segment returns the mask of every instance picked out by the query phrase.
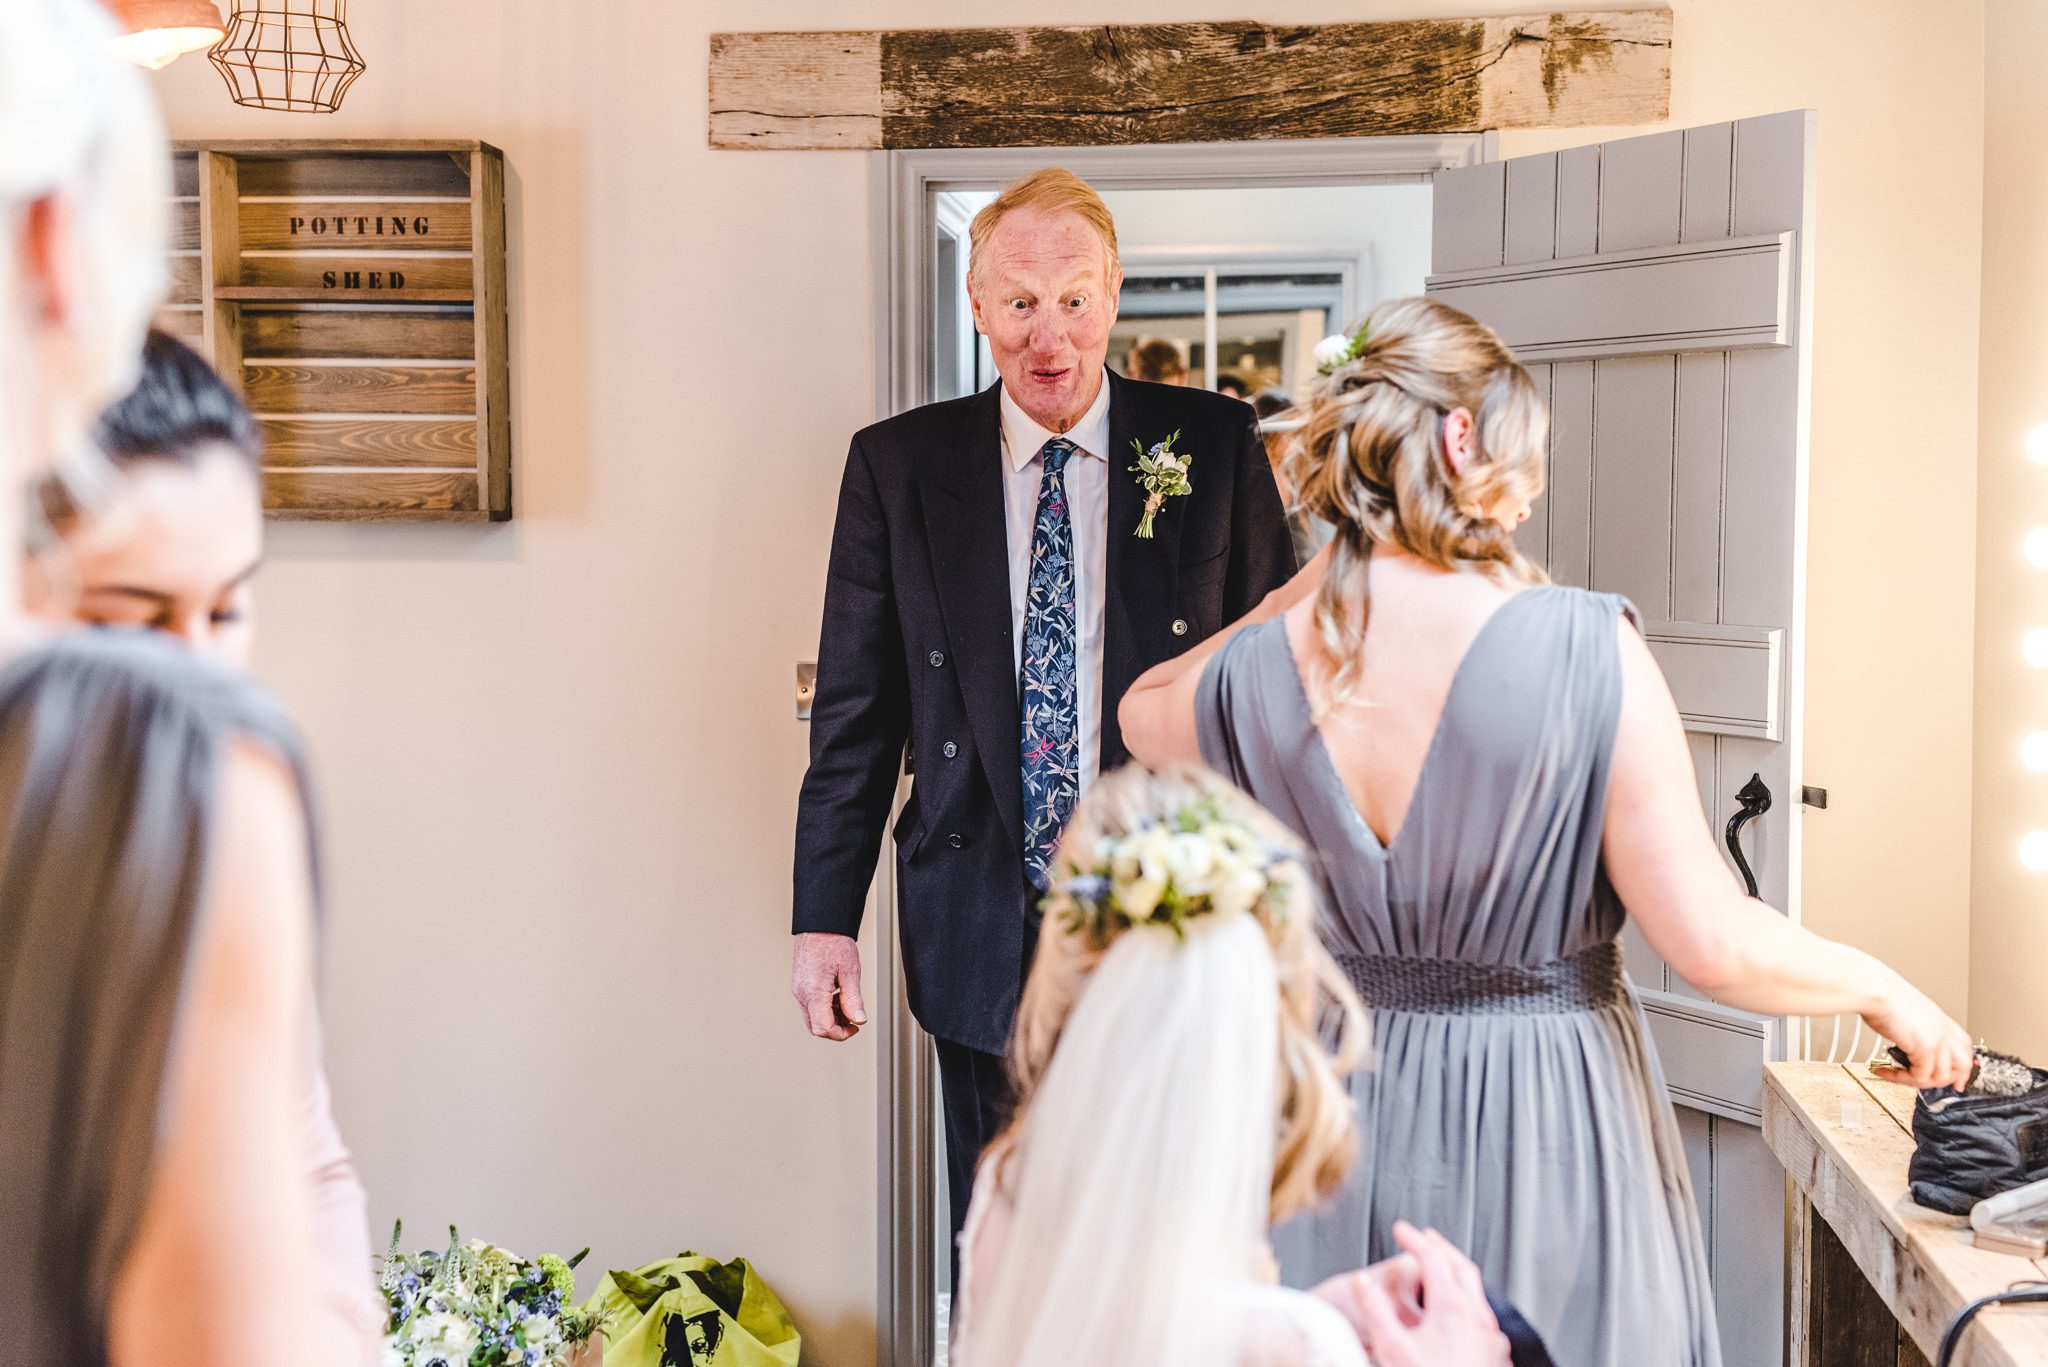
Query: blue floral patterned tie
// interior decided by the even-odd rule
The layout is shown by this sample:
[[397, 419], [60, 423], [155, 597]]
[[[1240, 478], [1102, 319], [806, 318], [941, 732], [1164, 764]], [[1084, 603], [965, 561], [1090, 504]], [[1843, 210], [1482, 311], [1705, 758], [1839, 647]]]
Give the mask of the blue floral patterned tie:
[[1021, 677], [1021, 749], [1026, 868], [1035, 888], [1046, 889], [1053, 852], [1078, 798], [1080, 763], [1077, 706], [1077, 628], [1073, 540], [1063, 476], [1065, 465], [1078, 448], [1064, 438], [1054, 438], [1042, 448], [1043, 471], [1035, 518], [1024, 620]]

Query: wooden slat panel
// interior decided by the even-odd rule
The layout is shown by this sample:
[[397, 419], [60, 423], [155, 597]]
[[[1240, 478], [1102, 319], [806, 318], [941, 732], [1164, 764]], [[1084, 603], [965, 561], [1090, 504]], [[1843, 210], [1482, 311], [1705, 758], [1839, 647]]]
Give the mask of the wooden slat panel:
[[1595, 256], [1431, 274], [1427, 292], [1488, 322], [1523, 359], [1559, 360], [1694, 350], [1784, 346], [1790, 305], [1791, 242], [1785, 234], [1724, 241], [1600, 253]]
[[175, 200], [170, 207], [171, 214], [169, 249], [176, 251], [197, 251], [201, 246], [200, 205], [194, 200]]
[[1504, 162], [1448, 169], [1435, 177], [1432, 210], [1433, 258], [1437, 271], [1457, 271], [1495, 267], [1502, 262], [1506, 177]]
[[[1685, 736], [1695, 778], [1695, 784], [1703, 813], [1711, 813], [1716, 805], [1716, 795], [1719, 790], [1718, 759], [1721, 737], [1697, 731], [1688, 731]], [[1676, 997], [1705, 1001], [1710, 999], [1667, 967], [1664, 989]], [[1715, 825], [1709, 817], [1710, 830]], [[1713, 833], [1718, 842], [1718, 829]]]
[[1372, 135], [1545, 126], [1634, 124], [1661, 121], [1669, 111], [1671, 19], [1668, 9], [1306, 26], [1234, 22], [1056, 28], [936, 29], [876, 33], [718, 34], [710, 40], [710, 144], [729, 148], [1062, 146]]
[[483, 510], [494, 520], [508, 519], [512, 512], [512, 445], [510, 404], [509, 323], [503, 157], [494, 149], [481, 147], [472, 156], [472, 179], [476, 189], [473, 232], [479, 248], [475, 260], [474, 308], [475, 350], [485, 361], [479, 376], [477, 412], [482, 445], [477, 459]]
[[1599, 251], [1604, 252], [1671, 245], [1679, 241], [1683, 133], [1675, 131], [1608, 143], [1603, 146], [1600, 209]]
[[1594, 362], [1595, 406], [1593, 477], [1600, 514], [1594, 519], [1592, 553], [1593, 588], [1625, 595], [1651, 618], [1668, 616], [1672, 513], [1672, 432], [1675, 361], [1670, 357], [1626, 356]]
[[250, 309], [244, 321], [245, 354], [251, 359], [286, 357], [374, 359], [473, 360], [474, 339], [468, 311], [383, 313], [347, 310], [278, 312]]
[[1556, 581], [1585, 588], [1590, 583], [1593, 497], [1593, 441], [1594, 407], [1593, 362], [1562, 362], [1552, 366], [1552, 429], [1550, 467], [1549, 572]]
[[1645, 1016], [1675, 1102], [1754, 1125], [1761, 1117], [1763, 1065], [1770, 1056], [1771, 1037], [1778, 1027], [1774, 1021], [1708, 1003], [1657, 992], [1643, 992]]
[[238, 221], [239, 169], [233, 158], [209, 151], [197, 154], [201, 227], [201, 251], [206, 357], [230, 386], [239, 387], [242, 371], [243, 349], [242, 316], [239, 304], [219, 299], [218, 287], [237, 282], [240, 250]]
[[[1773, 741], [1782, 737], [1782, 701], [1781, 696], [1783, 630], [1774, 628], [1653, 620], [1645, 623], [1645, 638], [1667, 680], [1688, 731]], [[1596, 560], [1603, 579], [1607, 573], [1605, 558]]]
[[241, 156], [242, 194], [260, 196], [296, 196], [317, 198], [344, 195], [467, 197], [470, 191], [468, 177], [447, 152], [412, 153], [395, 155], [364, 152], [341, 156], [292, 155], [279, 158]]
[[1808, 173], [1812, 166], [1813, 115], [1808, 111], [1791, 112], [1742, 120], [1735, 130], [1732, 232], [1737, 236], [1796, 229], [1802, 224], [1812, 188]]
[[362, 413], [474, 414], [476, 410], [476, 370], [472, 367], [436, 367], [250, 364], [245, 371], [247, 401], [258, 414], [303, 412]]
[[1704, 1112], [1681, 1106], [1675, 1108], [1675, 1115], [1695, 1199], [1703, 1226], [1704, 1241], [1710, 1256], [1715, 1246], [1711, 1194], [1713, 1187], [1713, 1128], [1715, 1118]]
[[415, 201], [393, 200], [362, 203], [310, 201], [245, 201], [240, 205], [242, 240], [244, 250], [327, 249], [397, 250], [410, 248], [465, 252], [472, 248], [471, 211], [468, 201]]
[[474, 420], [437, 420], [401, 421], [352, 418], [274, 418], [263, 421], [266, 467], [346, 465], [372, 467], [451, 467], [475, 464], [477, 428]]
[[427, 289], [454, 293], [454, 297], [467, 300], [473, 286], [474, 263], [469, 257], [391, 254], [335, 256], [297, 252], [283, 255], [243, 255], [241, 267], [242, 283], [250, 286], [283, 287], [334, 294], [343, 298], [361, 296], [362, 302], [373, 303], [394, 291]]
[[[1539, 566], [1547, 565], [1549, 550], [1549, 502], [1547, 497], [1538, 501], [1531, 511], [1531, 515], [1515, 532], [1516, 541], [1521, 551]], [[1551, 366], [1539, 363], [1526, 367], [1534, 385], [1547, 408], [1550, 400], [1551, 382]], [[1548, 453], [1546, 449], [1545, 460], [1547, 481]]]
[[1729, 238], [1731, 234], [1734, 124], [1724, 123], [1684, 131], [1683, 190], [1681, 240], [1689, 242]]
[[1556, 256], [1557, 186], [1557, 160], [1554, 154], [1516, 158], [1506, 163], [1506, 199], [1504, 261], [1511, 264], [1552, 260]]
[[1679, 355], [1673, 502], [1679, 513], [1672, 528], [1672, 616], [1682, 621], [1719, 622], [1720, 545], [1722, 521], [1726, 353], [1709, 352]]
[[469, 514], [479, 516], [478, 485], [474, 472], [436, 473], [379, 470], [338, 472], [264, 470], [266, 510], [285, 517], [376, 518], [400, 515]]
[[182, 197], [196, 197], [199, 193], [198, 153], [190, 151], [173, 153], [172, 160], [172, 194]]
[[172, 305], [195, 305], [202, 302], [201, 261], [197, 255], [181, 254], [168, 257], [169, 282], [165, 303]]
[[1564, 150], [1558, 153], [1556, 256], [1567, 258], [1595, 255], [1599, 250], [1598, 227], [1601, 171], [1601, 147], [1595, 144]]
[[[1726, 500], [1722, 606], [1725, 621], [1791, 622], [1794, 573], [1786, 573], [1787, 556], [1802, 543], [1798, 523], [1797, 481], [1800, 398], [1797, 356], [1790, 350], [1780, 353], [1746, 352], [1729, 356]], [[1736, 231], [1746, 234], [1759, 219], [1773, 224], [1772, 231], [1799, 230], [1806, 219], [1800, 167], [1807, 166], [1809, 119], [1799, 113], [1745, 121], [1736, 133]], [[1790, 306], [1796, 309], [1796, 283], [1787, 286]]]
[[1713, 1234], [1711, 1280], [1714, 1290], [1725, 1364], [1778, 1363], [1783, 1352], [1784, 1278], [1780, 1253], [1785, 1243], [1784, 1200], [1770, 1195], [1784, 1191], [1783, 1171], [1757, 1128], [1718, 1116], [1713, 1122], [1714, 1183], [1710, 1202]]
[[1640, 989], [1660, 990], [1666, 987], [1668, 980], [1668, 971], [1664, 962], [1650, 946], [1633, 919], [1624, 921], [1620, 938], [1626, 971], [1631, 981]]

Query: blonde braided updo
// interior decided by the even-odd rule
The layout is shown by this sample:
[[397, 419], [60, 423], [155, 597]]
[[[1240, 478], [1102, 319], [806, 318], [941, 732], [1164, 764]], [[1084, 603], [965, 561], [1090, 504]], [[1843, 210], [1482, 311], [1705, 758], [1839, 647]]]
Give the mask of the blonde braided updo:
[[[1394, 547], [1439, 569], [1501, 575], [1526, 583], [1541, 583], [1546, 576], [1516, 548], [1511, 527], [1493, 519], [1491, 511], [1505, 502], [1534, 500], [1543, 490], [1549, 413], [1526, 370], [1493, 331], [1461, 311], [1428, 297], [1389, 300], [1372, 311], [1357, 352], [1317, 381], [1299, 412], [1302, 422], [1289, 471], [1299, 506], [1335, 527], [1330, 561], [1314, 604], [1314, 620], [1324, 659], [1311, 684], [1319, 714], [1346, 705], [1355, 689], [1369, 611], [1368, 564], [1374, 546]], [[1461, 407], [1475, 419], [1475, 457], [1455, 473], [1445, 455], [1445, 421]]]

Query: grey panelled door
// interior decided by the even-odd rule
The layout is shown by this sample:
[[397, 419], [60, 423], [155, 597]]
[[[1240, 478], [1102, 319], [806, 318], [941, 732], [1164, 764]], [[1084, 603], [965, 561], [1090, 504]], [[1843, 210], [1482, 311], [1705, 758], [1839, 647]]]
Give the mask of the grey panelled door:
[[[1433, 294], [1490, 323], [1518, 351], [1550, 398], [1549, 492], [1525, 528], [1525, 547], [1559, 581], [1625, 594], [1636, 603], [1685, 719], [1703, 805], [1718, 840], [1753, 774], [1769, 788], [1773, 804], [1740, 838], [1764, 901], [1796, 914], [1799, 753], [1813, 114], [1804, 110], [1445, 171], [1436, 178]], [[1708, 1238], [1724, 1347], [1729, 1367], [1777, 1367], [1784, 1355], [1783, 1177], [1758, 1132], [1762, 1061], [1783, 1052], [1781, 1023], [1711, 1003], [1670, 972], [1632, 928], [1627, 933], [1628, 969], [1644, 999], [1685, 1137]]]

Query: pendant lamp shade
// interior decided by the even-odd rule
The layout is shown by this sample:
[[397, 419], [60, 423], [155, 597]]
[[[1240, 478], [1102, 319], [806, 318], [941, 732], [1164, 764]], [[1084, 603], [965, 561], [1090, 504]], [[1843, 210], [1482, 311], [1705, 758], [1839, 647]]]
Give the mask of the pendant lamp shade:
[[211, 51], [211, 59], [227, 84], [236, 103], [251, 107], [298, 112], [335, 112], [349, 87], [367, 68], [347, 29], [346, 0], [233, 0], [226, 37]]
[[186, 53], [214, 46], [226, 32], [218, 8], [211, 0], [110, 0], [111, 6], [124, 31], [113, 43], [118, 56], [137, 65], [158, 71]]

